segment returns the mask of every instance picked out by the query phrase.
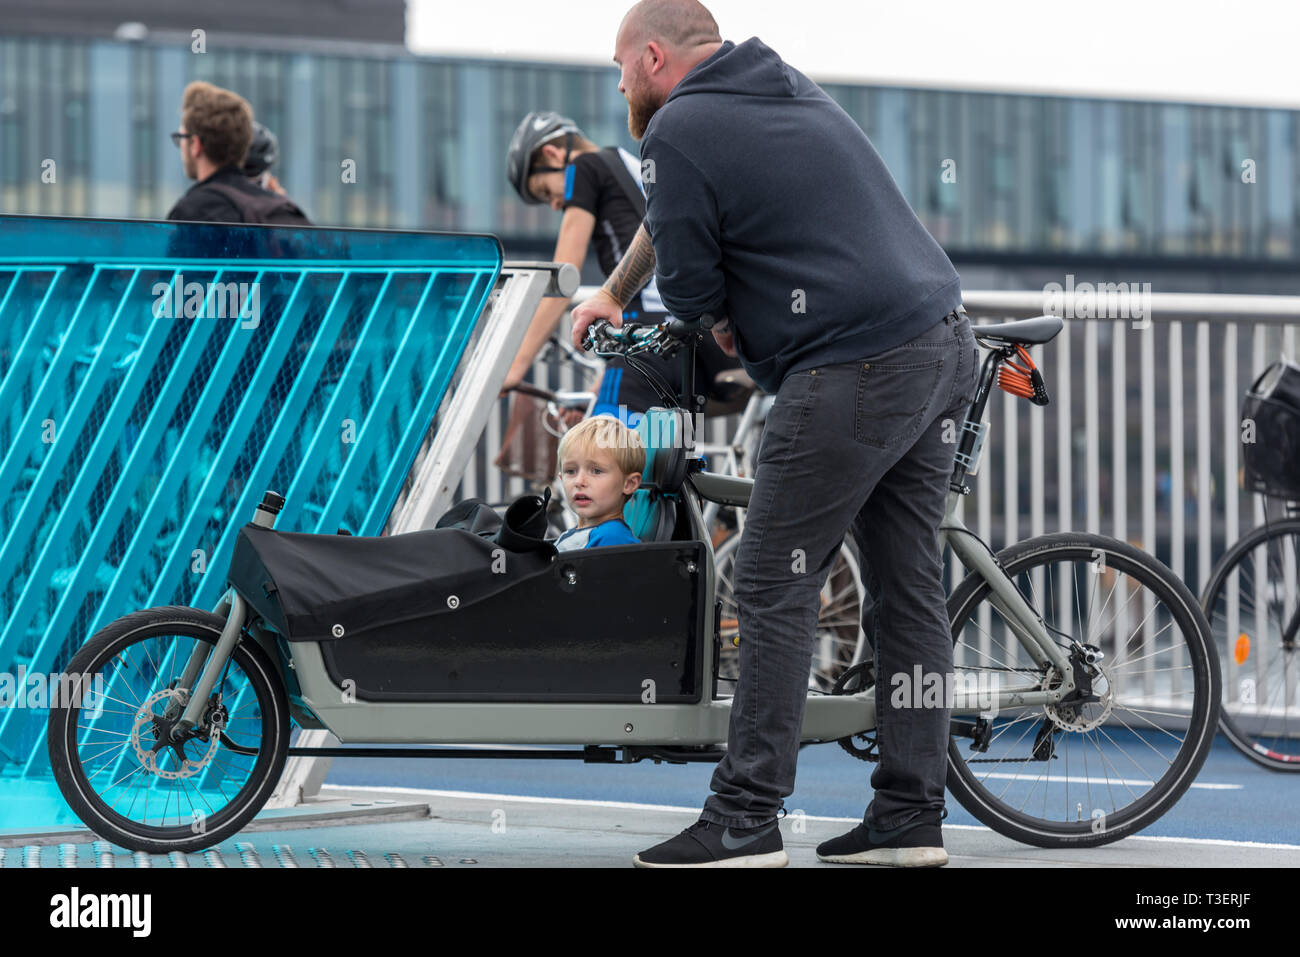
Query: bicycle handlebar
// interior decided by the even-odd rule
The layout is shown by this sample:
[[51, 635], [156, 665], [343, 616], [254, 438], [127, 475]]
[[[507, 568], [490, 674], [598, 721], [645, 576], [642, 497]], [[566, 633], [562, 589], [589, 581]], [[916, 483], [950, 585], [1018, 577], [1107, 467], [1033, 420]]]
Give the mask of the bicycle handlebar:
[[681, 344], [681, 337], [672, 334], [669, 327], [674, 320], [669, 320], [654, 326], [631, 323], [618, 327], [613, 326], [608, 320], [600, 319], [589, 325], [583, 340], [583, 350], [593, 351], [598, 355], [633, 355], [649, 352], [664, 356], [673, 354]]
[[526, 383], [520, 383], [509, 390], [545, 401], [560, 408], [582, 408], [590, 402], [594, 394], [589, 392], [573, 391], [554, 391]]
[[555, 398], [555, 394], [549, 390], [537, 387], [530, 384], [521, 382], [508, 390], [547, 401], [553, 401]]

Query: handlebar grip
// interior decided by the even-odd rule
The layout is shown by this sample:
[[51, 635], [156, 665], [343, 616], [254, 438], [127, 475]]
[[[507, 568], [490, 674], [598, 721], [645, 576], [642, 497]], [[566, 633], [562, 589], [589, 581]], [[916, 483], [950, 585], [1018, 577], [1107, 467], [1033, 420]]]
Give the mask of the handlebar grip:
[[591, 351], [599, 338], [606, 337], [611, 326], [610, 322], [605, 319], [596, 319], [587, 329], [582, 342], [582, 347], [584, 351]]
[[674, 317], [666, 321], [663, 325], [664, 330], [671, 336], [675, 338], [683, 338], [690, 334], [694, 333], [710, 331], [721, 321], [711, 313], [703, 313], [698, 322], [689, 323]]
[[554, 392], [525, 383], [521, 383], [513, 387], [512, 391], [528, 396], [537, 398], [548, 401], [553, 401], [557, 398]]
[[691, 334], [701, 331], [702, 327], [700, 323], [688, 323], [674, 317], [667, 320], [663, 323], [663, 328], [666, 333], [674, 338], [681, 339], [686, 337]]

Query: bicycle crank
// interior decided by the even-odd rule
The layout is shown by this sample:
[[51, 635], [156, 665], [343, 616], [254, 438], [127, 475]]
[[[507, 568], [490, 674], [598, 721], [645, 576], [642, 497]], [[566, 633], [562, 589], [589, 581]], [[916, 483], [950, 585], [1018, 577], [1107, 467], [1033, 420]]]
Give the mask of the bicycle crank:
[[[830, 691], [832, 695], [852, 695], [869, 689], [874, 686], [874, 660], [865, 660], [848, 668], [837, 678]], [[875, 763], [879, 761], [877, 733], [873, 730], [843, 737], [836, 740], [847, 753], [859, 760]]]

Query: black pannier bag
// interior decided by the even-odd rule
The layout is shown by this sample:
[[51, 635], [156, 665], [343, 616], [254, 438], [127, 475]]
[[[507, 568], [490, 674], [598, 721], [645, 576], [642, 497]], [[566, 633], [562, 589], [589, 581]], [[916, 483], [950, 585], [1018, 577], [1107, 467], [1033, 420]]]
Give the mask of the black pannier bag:
[[[1253, 441], [1243, 441], [1243, 454], [1247, 489], [1287, 500], [1300, 500], [1300, 367], [1284, 359], [1269, 366], [1254, 383], [1247, 394], [1242, 409], [1242, 422], [1254, 422]], [[1243, 424], [1243, 439], [1248, 434]]]
[[282, 532], [248, 523], [238, 532], [228, 582], [270, 627], [290, 642], [319, 641], [325, 668], [336, 685], [351, 680], [358, 699], [373, 701], [544, 701], [668, 703], [699, 701], [703, 686], [704, 570], [707, 557], [703, 542], [677, 542], [592, 549], [555, 556], [553, 546], [522, 533], [536, 530], [535, 515], [545, 500], [515, 502], [524, 521], [507, 541], [532, 550], [511, 551], [495, 540], [504, 525], [483, 502], [461, 502], [439, 520], [448, 527], [384, 537], [359, 537]]

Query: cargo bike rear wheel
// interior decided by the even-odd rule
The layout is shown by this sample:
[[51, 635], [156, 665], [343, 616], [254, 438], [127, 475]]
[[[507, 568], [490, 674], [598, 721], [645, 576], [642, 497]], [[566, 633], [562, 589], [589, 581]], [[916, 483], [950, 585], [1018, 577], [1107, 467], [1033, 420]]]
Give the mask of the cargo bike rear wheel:
[[283, 769], [289, 746], [288, 702], [276, 668], [262, 648], [249, 639], [237, 643], [194, 728], [176, 727], [189, 694], [177, 681], [196, 648], [211, 652], [220, 637], [226, 620], [202, 609], [174, 606], [148, 609], [115, 620], [90, 639], [67, 664], [67, 674], [82, 676], [79, 692], [50, 710], [49, 755], [55, 779], [69, 805], [90, 829], [106, 840], [130, 850], [158, 854], [194, 851], [215, 845], [241, 830], [269, 799]]

